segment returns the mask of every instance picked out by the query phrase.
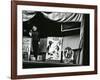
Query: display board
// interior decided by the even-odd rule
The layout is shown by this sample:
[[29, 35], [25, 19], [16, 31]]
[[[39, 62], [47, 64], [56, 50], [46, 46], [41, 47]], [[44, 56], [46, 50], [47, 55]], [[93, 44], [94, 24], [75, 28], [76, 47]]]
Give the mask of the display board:
[[23, 60], [29, 60], [30, 53], [31, 47], [31, 41], [32, 39], [31, 38], [23, 37], [22, 46], [23, 44], [22, 48], [23, 58]]
[[61, 50], [62, 42], [62, 38], [60, 37], [48, 37], [47, 40], [47, 47], [46, 60], [61, 60]]

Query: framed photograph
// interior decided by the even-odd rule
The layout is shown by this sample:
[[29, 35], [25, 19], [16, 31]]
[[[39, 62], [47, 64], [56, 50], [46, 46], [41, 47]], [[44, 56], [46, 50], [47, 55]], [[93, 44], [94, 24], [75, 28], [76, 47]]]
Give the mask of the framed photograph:
[[11, 52], [11, 78], [14, 79], [36, 78], [48, 77], [67, 76], [78, 75], [82, 75], [97, 74], [97, 6], [95, 5], [89, 5], [73, 4], [53, 3], [41, 2], [21, 1], [11, 1]]

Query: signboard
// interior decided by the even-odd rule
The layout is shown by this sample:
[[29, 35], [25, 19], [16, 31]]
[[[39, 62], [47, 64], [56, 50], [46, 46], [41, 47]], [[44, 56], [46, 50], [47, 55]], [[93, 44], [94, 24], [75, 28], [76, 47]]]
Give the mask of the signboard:
[[47, 40], [47, 47], [46, 60], [61, 60], [61, 50], [62, 42], [62, 38], [60, 37], [48, 37]]
[[[29, 60], [30, 53], [31, 45], [31, 38], [28, 38], [24, 37], [22, 43], [22, 47], [23, 57], [28, 59], [24, 59], [26, 60]], [[27, 57], [24, 57], [24, 55], [27, 55]]]

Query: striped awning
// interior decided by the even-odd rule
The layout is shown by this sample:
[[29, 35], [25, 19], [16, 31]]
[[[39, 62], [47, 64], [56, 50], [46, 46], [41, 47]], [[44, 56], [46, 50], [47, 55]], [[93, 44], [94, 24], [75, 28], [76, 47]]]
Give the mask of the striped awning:
[[62, 12], [53, 12], [49, 14], [48, 14], [44, 12], [41, 12], [45, 15], [44, 16], [51, 20], [59, 22], [81, 22], [82, 20], [82, 14], [76, 13]]
[[[65, 12], [41, 12], [44, 16], [45, 17], [53, 21], [62, 22], [81, 22], [82, 20], [83, 14], [79, 13], [75, 13]], [[38, 12], [32, 11], [26, 11], [24, 10], [22, 15], [23, 21], [27, 21], [32, 18], [34, 18], [37, 13]]]

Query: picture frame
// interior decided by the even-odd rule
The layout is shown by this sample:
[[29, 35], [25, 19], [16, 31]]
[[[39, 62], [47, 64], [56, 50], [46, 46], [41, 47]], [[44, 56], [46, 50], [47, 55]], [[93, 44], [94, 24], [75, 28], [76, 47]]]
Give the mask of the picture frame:
[[[24, 1], [11, 1], [11, 78], [14, 79], [18, 79], [35, 78], [52, 77], [67, 76], [84, 75], [97, 74], [97, 6], [95, 5], [74, 4], [55, 3], [43, 2]], [[56, 22], [58, 20], [57, 24], [58, 22], [59, 23], [61, 24], [61, 28], [56, 31], [61, 30], [61, 35], [56, 34], [55, 30], [58, 28], [55, 28], [54, 32], [53, 29], [50, 28], [48, 26], [49, 30], [47, 30], [46, 26], [44, 29], [45, 30], [46, 28], [47, 32], [42, 34], [43, 31], [40, 27], [40, 32], [43, 38], [45, 35], [43, 34], [49, 34], [47, 36], [49, 35], [48, 42], [51, 38], [49, 37], [53, 36], [56, 37], [63, 35], [63, 41], [65, 37], [66, 36], [73, 35], [74, 33], [79, 35], [79, 37], [78, 38], [80, 43], [79, 46], [82, 46], [77, 49], [76, 48], [70, 49], [77, 53], [78, 51], [82, 51], [83, 49], [83, 55], [80, 60], [79, 58], [79, 62], [76, 67], [76, 65], [70, 64], [65, 60], [63, 60], [67, 57], [66, 56], [61, 58], [61, 64], [59, 62], [59, 65], [64, 65], [68, 63], [69, 66], [59, 66], [61, 67], [56, 66], [56, 67], [50, 63], [54, 60], [50, 60], [52, 61], [50, 62], [46, 62], [51, 64], [45, 68], [44, 65], [42, 69], [41, 65], [39, 65], [34, 68], [29, 68], [27, 69], [23, 68], [23, 60], [22, 60], [24, 56], [21, 54], [23, 51], [22, 49], [24, 44], [22, 39], [24, 39], [27, 41], [30, 41], [30, 38], [25, 39], [24, 36], [24, 26], [23, 28], [24, 20], [34, 17], [34, 12], [36, 13], [35, 15], [41, 13], [47, 17], [46, 19], [49, 18], [52, 23], [53, 23], [56, 25], [54, 26], [58, 25], [54, 23]], [[48, 17], [49, 16], [46, 14], [51, 14], [51, 13], [55, 14], [57, 16], [56, 14], [61, 13], [62, 16], [62, 13], [70, 15], [70, 14], [75, 15], [69, 17], [69, 20], [67, 20], [67, 18], [62, 21], [61, 21], [57, 19], [54, 17]], [[85, 24], [83, 20], [83, 24], [85, 25], [83, 29], [80, 28], [80, 24], [82, 27], [82, 20], [84, 18], [85, 18]], [[73, 25], [78, 25], [73, 27], [76, 27], [74, 28], [69, 28], [69, 29], [64, 26], [71, 26]], [[44, 43], [43, 42], [42, 38], [40, 41], [40, 44]], [[44, 23], [40, 22], [41, 23], [36, 22], [37, 25], [37, 23], [42, 25]], [[51, 29], [52, 33], [55, 33], [52, 35], [49, 31]], [[73, 17], [75, 17], [76, 14], [77, 20], [76, 18], [70, 19]], [[39, 18], [35, 18], [39, 21], [41, 19]], [[31, 46], [31, 45], [29, 45], [28, 48], [29, 50]], [[81, 16], [86, 16], [85, 17], [82, 18], [81, 20]], [[82, 39], [81, 41], [81, 37], [85, 37]], [[31, 43], [25, 43], [27, 44], [33, 44]], [[30, 57], [28, 58], [26, 58], [26, 60], [28, 59], [28, 61]], [[84, 34], [84, 35], [80, 33], [83, 32]], [[75, 39], [74, 41], [79, 41]], [[41, 61], [41, 56], [39, 58]], [[26, 16], [29, 15], [31, 15], [28, 17]], [[66, 55], [68, 54], [63, 54], [64, 55], [62, 56]], [[53, 62], [54, 65], [56, 62]], [[51, 20], [55, 20], [54, 22]], [[25, 46], [25, 50], [27, 50], [26, 48]], [[26, 64], [26, 66], [28, 65], [30, 64]], [[80, 18], [78, 16], [79, 14]], [[26, 55], [25, 55], [26, 57], [28, 56]], [[24, 14], [24, 19], [23, 17]], [[68, 21], [67, 23], [66, 20]], [[67, 35], [66, 33], [67, 30]], [[51, 65], [52, 67], [49, 66]], [[27, 15], [25, 15], [26, 13]], [[59, 18], [58, 16], [57, 18]], [[62, 18], [61, 16], [60, 18]], [[43, 21], [42, 19], [41, 21]], [[63, 21], [65, 20], [65, 22]], [[55, 38], [57, 39], [59, 38]], [[63, 42], [62, 44], [64, 44]], [[63, 51], [61, 52], [63, 53]], [[53, 59], [55, 59], [54, 57]], [[65, 61], [65, 63], [63, 62]], [[31, 63], [30, 61], [29, 63]], [[37, 64], [39, 64], [38, 62]], [[81, 24], [80, 23], [81, 21]], [[25, 24], [26, 26], [26, 23]]]

